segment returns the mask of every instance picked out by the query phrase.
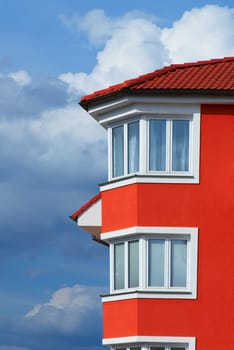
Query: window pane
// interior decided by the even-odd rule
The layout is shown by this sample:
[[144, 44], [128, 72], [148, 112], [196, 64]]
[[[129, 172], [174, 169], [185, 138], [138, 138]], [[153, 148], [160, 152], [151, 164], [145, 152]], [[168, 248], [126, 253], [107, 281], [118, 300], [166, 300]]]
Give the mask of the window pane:
[[188, 171], [189, 169], [189, 120], [173, 120], [173, 131], [172, 152], [172, 170], [175, 171]]
[[158, 287], [164, 286], [164, 261], [165, 241], [163, 240], [155, 240], [151, 239], [153, 240], [149, 240], [149, 259], [148, 264], [149, 274], [148, 278], [149, 282], [149, 286], [153, 286]]
[[124, 174], [124, 143], [123, 126], [119, 126], [112, 129], [112, 171], [113, 177], [115, 177], [120, 176]]
[[141, 347], [130, 347], [130, 350], [141, 350]]
[[185, 347], [172, 347], [169, 349], [174, 350], [185, 350]]
[[128, 275], [129, 281], [129, 288], [138, 287], [139, 285], [139, 243], [138, 241], [128, 242], [128, 251], [129, 257], [128, 255], [129, 261], [129, 270], [128, 268], [129, 277]]
[[165, 347], [157, 346], [153, 346], [155, 347], [150, 347], [150, 350], [165, 350]]
[[187, 241], [185, 240], [171, 240], [171, 286], [174, 287], [186, 287], [186, 281], [187, 261]]
[[149, 170], [154, 171], [165, 171], [166, 169], [166, 120], [154, 119], [150, 120], [149, 129]]
[[128, 126], [128, 173], [131, 173], [139, 171], [139, 122], [137, 121], [138, 122], [129, 123]]
[[121, 244], [115, 244], [114, 247], [114, 289], [123, 289], [124, 287], [124, 243], [119, 243]]

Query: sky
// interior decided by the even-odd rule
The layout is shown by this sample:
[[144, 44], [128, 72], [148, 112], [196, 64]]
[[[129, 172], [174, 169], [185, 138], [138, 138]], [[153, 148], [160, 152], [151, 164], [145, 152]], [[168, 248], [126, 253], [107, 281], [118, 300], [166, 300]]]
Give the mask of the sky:
[[100, 294], [108, 293], [109, 278], [108, 265], [108, 248], [94, 242], [89, 234], [78, 228], [68, 217], [100, 190], [98, 184], [107, 181], [107, 134], [78, 104], [81, 96], [93, 91], [172, 63], [179, 63], [234, 55], [234, 9], [232, 0], [205, 1], [201, 0], [144, 0], [111, 0], [9, 0], [0, 2], [0, 203], [1, 207], [0, 226], [0, 350], [101, 350], [102, 327]]

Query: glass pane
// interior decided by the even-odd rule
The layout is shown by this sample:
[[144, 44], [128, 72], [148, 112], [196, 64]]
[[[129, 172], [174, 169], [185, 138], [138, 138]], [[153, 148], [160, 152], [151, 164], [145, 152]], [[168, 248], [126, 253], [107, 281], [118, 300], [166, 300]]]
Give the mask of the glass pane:
[[139, 122], [137, 121], [138, 122], [129, 123], [128, 126], [128, 173], [133, 173], [139, 171]]
[[174, 350], [185, 350], [185, 347], [172, 347], [169, 349]]
[[155, 347], [150, 347], [150, 350], [165, 350], [165, 347], [157, 346], [153, 346]]
[[189, 120], [173, 120], [173, 130], [172, 151], [172, 170], [175, 171], [188, 171], [189, 169]]
[[185, 240], [171, 240], [171, 286], [174, 287], [186, 287], [187, 257], [187, 241]]
[[130, 347], [130, 350], [141, 350], [141, 347]]
[[112, 171], [113, 177], [122, 176], [124, 173], [124, 143], [123, 126], [119, 126], [112, 129]]
[[150, 120], [149, 129], [149, 170], [152, 171], [165, 171], [166, 169], [166, 120], [156, 119], [152, 119], [154, 120]]
[[129, 288], [138, 287], [139, 285], [139, 243], [138, 241], [128, 242], [128, 251], [129, 257], [128, 255], [129, 261], [129, 270], [128, 268], [129, 277], [128, 275], [129, 281]]
[[114, 289], [123, 289], [124, 287], [124, 243], [119, 243], [121, 244], [115, 244], [114, 247]]
[[159, 287], [164, 286], [164, 261], [165, 241], [163, 240], [155, 240], [151, 239], [153, 240], [149, 240], [149, 255], [148, 266], [149, 274], [148, 278], [149, 282], [149, 286]]

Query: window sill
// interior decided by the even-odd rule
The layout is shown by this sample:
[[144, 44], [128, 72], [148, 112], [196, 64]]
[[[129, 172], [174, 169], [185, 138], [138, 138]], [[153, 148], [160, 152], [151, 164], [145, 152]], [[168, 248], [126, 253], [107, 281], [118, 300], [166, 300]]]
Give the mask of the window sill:
[[101, 295], [102, 301], [102, 302], [106, 302], [122, 300], [131, 299], [141, 298], [148, 299], [196, 299], [196, 296], [190, 291], [192, 290], [184, 289], [177, 289], [175, 290], [171, 289], [159, 290], [145, 289], [143, 290], [124, 290], [120, 292], [118, 291], [111, 294], [105, 295]]
[[100, 184], [100, 190], [103, 191], [120, 187], [137, 183], [164, 183], [185, 184], [199, 184], [199, 177], [195, 176], [190, 173], [186, 174], [185, 173], [181, 174], [182, 173], [163, 174], [147, 173], [145, 174], [135, 174], [111, 179], [111, 180], [105, 183]]

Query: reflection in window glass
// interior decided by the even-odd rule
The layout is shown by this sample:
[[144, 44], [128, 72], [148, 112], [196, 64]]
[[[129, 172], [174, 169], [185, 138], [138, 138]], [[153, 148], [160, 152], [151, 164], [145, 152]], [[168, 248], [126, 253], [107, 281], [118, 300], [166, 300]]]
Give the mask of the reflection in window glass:
[[115, 244], [114, 247], [114, 289], [123, 289], [124, 287], [124, 243], [119, 243], [121, 244]]
[[160, 287], [164, 286], [164, 252], [165, 240], [156, 239], [150, 239], [149, 242], [149, 252], [148, 271], [149, 269], [148, 276], [148, 284], [149, 286]]
[[187, 260], [187, 241], [185, 240], [171, 240], [171, 286], [174, 287], [186, 287], [186, 280]]
[[166, 169], [166, 120], [156, 119], [152, 119], [150, 120], [149, 129], [149, 170], [152, 171], [165, 171]]
[[172, 170], [175, 171], [188, 171], [189, 169], [189, 120], [173, 120], [172, 142]]
[[129, 262], [128, 271], [129, 277], [128, 275], [129, 281], [129, 288], [138, 287], [139, 285], [139, 242], [137, 241], [130, 241], [128, 244], [128, 256]]
[[139, 122], [137, 121], [138, 122], [129, 123], [128, 126], [128, 173], [132, 173], [140, 171], [139, 170]]
[[119, 126], [112, 129], [112, 171], [113, 177], [122, 176], [124, 173], [124, 143], [123, 126]]
[[153, 346], [155, 347], [151, 347], [150, 350], [165, 350], [165, 347], [157, 346]]

